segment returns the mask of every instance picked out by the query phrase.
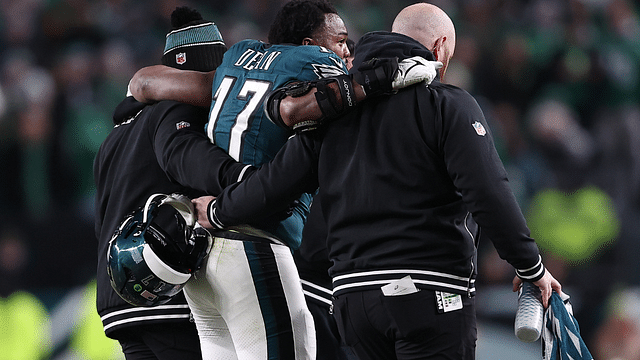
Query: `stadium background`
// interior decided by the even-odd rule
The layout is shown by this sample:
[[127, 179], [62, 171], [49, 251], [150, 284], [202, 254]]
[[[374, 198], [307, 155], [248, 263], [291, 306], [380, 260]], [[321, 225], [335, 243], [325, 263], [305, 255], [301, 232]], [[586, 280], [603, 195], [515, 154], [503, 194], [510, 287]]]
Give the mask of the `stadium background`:
[[[625, 0], [534, 0], [520, 1], [478, 0], [433, 0], [451, 16], [457, 28], [457, 48], [445, 81], [463, 87], [477, 98], [490, 124], [514, 190], [548, 266], [571, 296], [583, 336], [596, 359], [640, 359], [640, 115], [640, 22], [637, 2]], [[92, 160], [100, 144], [111, 129], [111, 114], [136, 69], [159, 62], [172, 9], [186, 4], [198, 8], [205, 18], [216, 22], [228, 46], [247, 37], [265, 40], [269, 25], [283, 1], [239, 0], [233, 1], [119, 0], [2, 0], [0, 7], [0, 269], [0, 359], [118, 359], [118, 348], [103, 336], [93, 302], [96, 242], [93, 230], [93, 195]], [[497, 256], [488, 240], [480, 245], [478, 291], [479, 359], [540, 359], [539, 343], [521, 344], [513, 335], [516, 295], [509, 290], [513, 270]], [[413, 1], [369, 0], [334, 1], [354, 40], [369, 30], [388, 30], [395, 14]]]

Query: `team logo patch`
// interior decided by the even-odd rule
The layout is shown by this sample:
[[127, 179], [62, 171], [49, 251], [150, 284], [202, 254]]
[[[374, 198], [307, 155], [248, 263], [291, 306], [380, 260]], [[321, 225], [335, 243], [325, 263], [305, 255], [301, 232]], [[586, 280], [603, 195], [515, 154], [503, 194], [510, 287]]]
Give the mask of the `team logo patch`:
[[178, 65], [182, 65], [187, 62], [186, 57], [186, 53], [180, 53], [176, 54], [176, 62]]
[[190, 127], [190, 123], [189, 123], [185, 121], [182, 121], [176, 124], [177, 131], [178, 130], [185, 128]]
[[472, 125], [478, 135], [483, 136], [487, 135], [486, 134], [486, 130], [484, 127], [480, 122], [477, 121], [472, 124]]
[[314, 67], [314, 72], [319, 78], [323, 78], [341, 75], [345, 75], [345, 71], [342, 68], [342, 64], [339, 66], [335, 66], [323, 64], [312, 64], [313, 69]]

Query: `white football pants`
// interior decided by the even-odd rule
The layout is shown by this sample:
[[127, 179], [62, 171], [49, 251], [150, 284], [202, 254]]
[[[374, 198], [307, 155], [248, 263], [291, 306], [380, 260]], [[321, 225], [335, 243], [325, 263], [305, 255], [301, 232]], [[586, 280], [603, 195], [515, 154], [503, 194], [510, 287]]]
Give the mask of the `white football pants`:
[[185, 286], [184, 291], [198, 330], [204, 360], [314, 360], [316, 352], [315, 330], [312, 316], [307, 307], [302, 290], [300, 280], [290, 248], [265, 238], [251, 237], [232, 231], [214, 233], [214, 242], [205, 264]]

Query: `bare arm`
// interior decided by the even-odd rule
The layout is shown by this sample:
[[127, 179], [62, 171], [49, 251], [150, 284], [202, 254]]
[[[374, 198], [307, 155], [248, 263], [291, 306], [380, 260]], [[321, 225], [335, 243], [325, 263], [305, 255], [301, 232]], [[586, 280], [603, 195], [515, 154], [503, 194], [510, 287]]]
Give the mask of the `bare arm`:
[[195, 71], [181, 70], [162, 65], [155, 65], [140, 69], [134, 75], [129, 85], [129, 89], [136, 100], [145, 103], [149, 103], [164, 100], [173, 100], [182, 102], [197, 106], [207, 107], [210, 106], [212, 97], [212, 82], [215, 71], [207, 72], [199, 72]]

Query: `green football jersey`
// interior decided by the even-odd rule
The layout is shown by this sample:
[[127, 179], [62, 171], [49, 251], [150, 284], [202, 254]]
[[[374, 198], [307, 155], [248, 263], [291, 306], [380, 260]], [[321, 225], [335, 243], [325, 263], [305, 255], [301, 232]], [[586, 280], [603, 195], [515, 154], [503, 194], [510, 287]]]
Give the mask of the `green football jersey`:
[[[207, 128], [207, 133], [211, 141], [228, 152], [235, 159], [243, 163], [258, 166], [271, 160], [293, 133], [272, 123], [265, 113], [263, 103], [269, 92], [290, 82], [315, 80], [347, 73], [346, 65], [341, 58], [331, 51], [320, 46], [302, 45], [272, 45], [256, 40], [244, 40], [231, 47], [225, 54], [222, 64], [217, 68], [213, 83], [212, 92], [213, 96]], [[299, 246], [301, 232], [311, 200], [311, 195], [305, 195], [301, 200], [301, 204], [294, 209], [294, 215], [270, 229], [263, 229], [270, 231], [294, 248]]]

